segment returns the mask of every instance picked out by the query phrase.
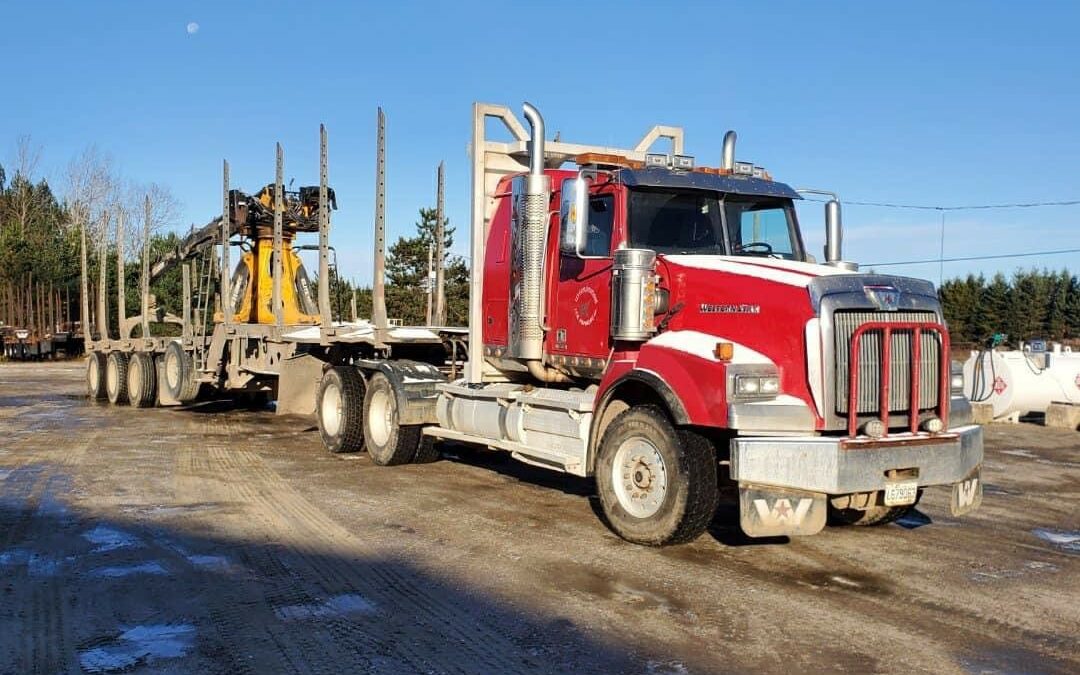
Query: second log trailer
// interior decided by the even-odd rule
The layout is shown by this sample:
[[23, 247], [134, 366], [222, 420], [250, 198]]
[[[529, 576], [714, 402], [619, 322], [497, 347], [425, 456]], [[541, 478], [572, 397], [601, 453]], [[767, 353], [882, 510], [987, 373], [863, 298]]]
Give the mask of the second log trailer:
[[[318, 219], [320, 271], [317, 312], [283, 310], [281, 283], [295, 281], [279, 263], [285, 250], [281, 177], [255, 214], [273, 213], [273, 233], [237, 207], [243, 199], [227, 189], [218, 242], [239, 233], [253, 248], [235, 276], [243, 290], [230, 292], [229, 275], [220, 273], [220, 294], [232, 309], [205, 331], [195, 328], [186, 291], [183, 337], [108, 340], [89, 343], [88, 382], [92, 397], [104, 389], [119, 402], [110, 382], [138, 360], [148, 388], [154, 372], [169, 396], [183, 400], [202, 387], [276, 390], [281, 412], [315, 412], [324, 444], [335, 453], [366, 449], [376, 465], [431, 461], [438, 439], [507, 451], [522, 462], [595, 479], [605, 517], [614, 532], [633, 542], [656, 545], [690, 541], [704, 531], [716, 511], [721, 481], [737, 482], [741, 528], [751, 537], [818, 533], [828, 520], [865, 525], [889, 522], [914, 507], [926, 487], [948, 487], [953, 515], [965, 514], [981, 504], [982, 434], [971, 422], [961, 377], [951, 369], [948, 334], [933, 284], [912, 278], [861, 273], [841, 256], [840, 202], [826, 203], [827, 241], [822, 265], [806, 252], [793, 206], [800, 193], [735, 155], [735, 132], [726, 134], [719, 168], [700, 167], [684, 150], [682, 128], [655, 126], [631, 149], [547, 141], [540, 111], [524, 105], [529, 131], [504, 105], [473, 105], [470, 305], [468, 331], [438, 327], [392, 327], [387, 320], [383, 289], [384, 122], [379, 114], [373, 315], [370, 324], [331, 321], [328, 282], [329, 193], [324, 135], [318, 204], [304, 191], [293, 200]], [[485, 127], [491, 119], [504, 125], [511, 141], [488, 140]], [[649, 152], [660, 139], [671, 141], [672, 153]], [[269, 302], [270, 311], [242, 311]], [[230, 269], [225, 245], [220, 270]], [[274, 289], [267, 301], [264, 280]]]

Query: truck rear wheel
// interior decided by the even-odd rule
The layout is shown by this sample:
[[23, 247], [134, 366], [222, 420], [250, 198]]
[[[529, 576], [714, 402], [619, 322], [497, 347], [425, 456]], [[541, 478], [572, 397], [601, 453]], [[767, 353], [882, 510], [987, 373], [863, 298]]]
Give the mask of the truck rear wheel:
[[87, 391], [89, 399], [99, 401], [105, 399], [107, 395], [105, 379], [106, 365], [106, 355], [100, 352], [90, 352], [87, 356]]
[[324, 372], [320, 382], [316, 400], [316, 408], [320, 433], [325, 447], [332, 452], [337, 453], [355, 452], [364, 448], [364, 432], [362, 418], [365, 394], [365, 383], [362, 375], [357, 369], [350, 367], [335, 367]]
[[106, 389], [109, 402], [113, 404], [119, 404], [126, 403], [128, 398], [127, 387], [128, 363], [128, 354], [122, 352], [114, 351], [108, 354], [106, 365]]
[[664, 412], [655, 405], [632, 407], [617, 416], [604, 433], [597, 454], [596, 477], [601, 505], [609, 525], [620, 537], [635, 543], [657, 546], [691, 541], [703, 533], [714, 516], [718, 501], [717, 459], [711, 442], [695, 432], [675, 429]]
[[423, 438], [421, 425], [400, 426], [396, 395], [389, 379], [383, 373], [375, 373], [368, 381], [364, 401], [364, 435], [366, 447], [374, 463], [384, 466], [397, 465], [413, 462], [417, 455], [417, 451]]
[[922, 495], [922, 490], [918, 490], [915, 503], [901, 506], [888, 506], [878, 503], [880, 493], [876, 492], [860, 495], [846, 495], [842, 497], [830, 499], [829, 508], [829, 523], [833, 525], [877, 526], [887, 524], [903, 517], [915, 509]]
[[135, 407], [152, 407], [157, 401], [157, 374], [155, 360], [152, 354], [139, 352], [132, 355], [128, 365], [127, 381], [128, 397], [130, 404]]
[[166, 348], [164, 356], [164, 379], [162, 383], [170, 397], [182, 403], [193, 401], [198, 396], [199, 384], [192, 355], [183, 349], [182, 345], [178, 342], [170, 342]]

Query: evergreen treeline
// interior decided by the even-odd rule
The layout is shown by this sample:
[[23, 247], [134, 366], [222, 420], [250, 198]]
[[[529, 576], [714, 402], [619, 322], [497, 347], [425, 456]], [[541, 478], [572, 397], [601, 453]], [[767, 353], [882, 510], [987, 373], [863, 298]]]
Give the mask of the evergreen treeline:
[[40, 334], [54, 331], [78, 311], [78, 232], [70, 226], [67, 212], [45, 179], [36, 181], [19, 170], [9, 177], [0, 165], [0, 322], [6, 326], [26, 328]]
[[944, 282], [939, 291], [953, 344], [977, 344], [985, 342], [996, 333], [1006, 333], [1010, 342], [1035, 338], [1063, 340], [1080, 338], [1080, 279], [1066, 271], [1055, 272], [1034, 270], [1018, 271], [1009, 280], [1000, 272], [988, 280], [983, 276], [970, 275]]

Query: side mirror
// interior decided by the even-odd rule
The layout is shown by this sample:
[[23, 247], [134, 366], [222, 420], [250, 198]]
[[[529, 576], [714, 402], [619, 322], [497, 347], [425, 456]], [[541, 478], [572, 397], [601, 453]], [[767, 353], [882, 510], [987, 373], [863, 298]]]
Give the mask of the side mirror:
[[560, 252], [582, 258], [586, 249], [588, 229], [588, 183], [580, 173], [576, 178], [564, 180], [561, 189], [560, 224]]

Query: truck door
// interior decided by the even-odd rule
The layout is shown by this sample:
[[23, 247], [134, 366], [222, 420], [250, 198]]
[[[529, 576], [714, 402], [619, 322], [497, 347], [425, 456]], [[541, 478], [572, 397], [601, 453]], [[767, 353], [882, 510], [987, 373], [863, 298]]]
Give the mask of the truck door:
[[582, 258], [560, 252], [556, 285], [552, 296], [555, 305], [548, 334], [548, 354], [606, 360], [609, 352], [610, 294], [613, 237], [619, 201], [614, 192], [607, 191], [591, 195], [589, 201], [589, 228], [586, 252], [588, 257]]

